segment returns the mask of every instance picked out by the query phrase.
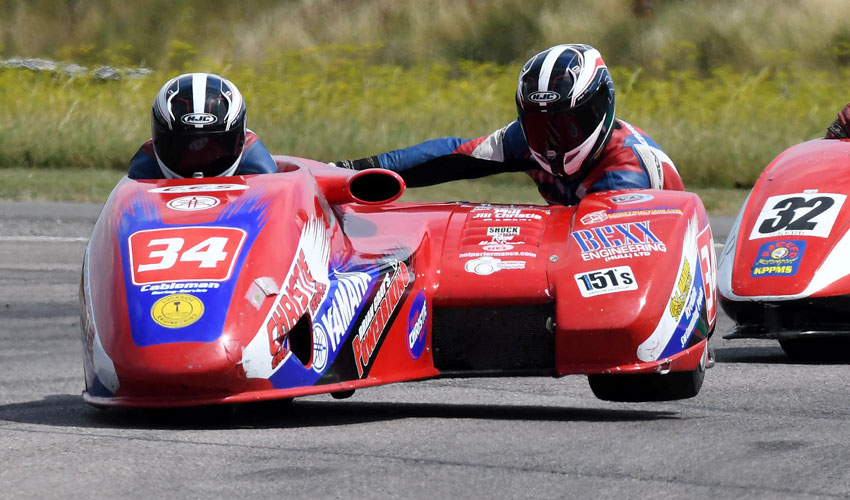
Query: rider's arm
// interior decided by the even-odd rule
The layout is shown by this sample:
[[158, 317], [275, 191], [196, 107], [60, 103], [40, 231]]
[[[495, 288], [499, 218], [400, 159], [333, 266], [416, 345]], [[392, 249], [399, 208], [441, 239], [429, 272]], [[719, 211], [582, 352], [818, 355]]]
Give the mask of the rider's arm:
[[367, 158], [335, 162], [337, 166], [359, 170], [370, 168], [382, 168], [392, 170], [400, 174], [408, 186], [415, 187], [431, 185], [454, 180], [477, 178], [497, 173], [526, 170], [528, 166], [527, 157], [527, 146], [517, 121], [489, 135], [469, 140], [453, 137], [430, 140], [410, 147], [391, 151]]

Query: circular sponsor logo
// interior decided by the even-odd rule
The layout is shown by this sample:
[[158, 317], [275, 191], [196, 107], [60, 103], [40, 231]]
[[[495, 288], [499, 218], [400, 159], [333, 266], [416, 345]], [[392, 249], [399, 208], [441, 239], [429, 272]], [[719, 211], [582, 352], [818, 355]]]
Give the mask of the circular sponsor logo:
[[509, 244], [497, 243], [487, 244], [482, 246], [482, 249], [489, 252], [497, 252], [508, 251], [513, 249], [513, 245]]
[[313, 352], [312, 369], [317, 372], [321, 373], [326, 368], [329, 355], [328, 338], [326, 333], [320, 324], [314, 324], [313, 333]]
[[408, 339], [407, 346], [410, 357], [415, 360], [421, 356], [425, 348], [427, 333], [427, 303], [425, 299], [424, 291], [420, 291], [412, 303], [410, 309], [408, 320]]
[[238, 190], [245, 190], [249, 189], [249, 186], [240, 184], [191, 184], [189, 185], [170, 186], [150, 189], [149, 192], [154, 193], [182, 193], [205, 192], [214, 192]]
[[181, 328], [195, 323], [204, 313], [204, 307], [202, 301], [193, 295], [183, 294], [175, 294], [166, 296], [156, 301], [151, 308], [151, 317], [158, 324], [167, 328]]
[[472, 273], [483, 276], [489, 275], [499, 270], [498, 266], [500, 259], [489, 257], [480, 257], [480, 258], [468, 261], [465, 265], [465, 270]]
[[208, 113], [189, 113], [181, 117], [181, 122], [187, 125], [191, 125], [202, 126], [213, 124], [217, 121], [217, 117], [215, 115]]
[[615, 196], [606, 198], [614, 203], [621, 204], [628, 204], [637, 203], [645, 201], [649, 201], [653, 199], [652, 195], [640, 193], [635, 193], [633, 194], [628, 194]]
[[166, 204], [168, 208], [179, 211], [196, 211], [205, 210], [217, 206], [221, 201], [216, 197], [200, 195], [201, 196], [186, 196], [173, 199]]
[[551, 102], [556, 101], [561, 97], [559, 93], [552, 91], [537, 91], [532, 93], [528, 96], [528, 100], [535, 103], [547, 103]]
[[778, 247], [773, 250], [770, 255], [774, 259], [780, 259], [785, 257], [789, 254], [789, 250], [787, 248], [783, 247]]

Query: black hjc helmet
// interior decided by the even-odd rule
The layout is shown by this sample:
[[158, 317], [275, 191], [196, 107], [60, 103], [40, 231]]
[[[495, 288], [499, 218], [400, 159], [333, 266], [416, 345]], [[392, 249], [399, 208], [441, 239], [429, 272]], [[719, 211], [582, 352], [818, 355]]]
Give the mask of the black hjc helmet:
[[158, 164], [166, 178], [205, 177], [233, 175], [241, 158], [246, 139], [246, 107], [239, 91], [233, 83], [218, 75], [203, 73], [183, 74], [167, 82], [158, 93], [153, 104], [152, 134], [153, 148]]
[[546, 171], [570, 180], [584, 178], [597, 160], [610, 139], [613, 128], [615, 108], [613, 81], [600, 53], [591, 46], [582, 44], [565, 44], [555, 46], [532, 57], [523, 67], [520, 73], [516, 97], [519, 121], [533, 157]]

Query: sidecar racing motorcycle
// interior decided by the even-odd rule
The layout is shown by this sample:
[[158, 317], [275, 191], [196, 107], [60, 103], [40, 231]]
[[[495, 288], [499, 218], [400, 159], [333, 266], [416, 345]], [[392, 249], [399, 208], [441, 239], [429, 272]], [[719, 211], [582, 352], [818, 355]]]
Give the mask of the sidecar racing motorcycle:
[[441, 377], [587, 375], [595, 396], [614, 401], [673, 400], [697, 396], [703, 381], [716, 312], [715, 264], [709, 220], [697, 195], [685, 192], [642, 190], [601, 192], [586, 196], [578, 206], [552, 206], [451, 203], [393, 203], [405, 189], [401, 177], [387, 170], [349, 171], [302, 158], [276, 156], [279, 173], [237, 177], [140, 181], [123, 178], [110, 195], [94, 228], [84, 258], [80, 298], [86, 402], [99, 407], [176, 407], [282, 399], [325, 393], [341, 397], [368, 386]]
[[850, 234], [850, 206], [846, 203], [850, 188], [850, 141], [817, 139], [793, 146], [781, 154], [767, 166], [757, 181], [733, 224], [719, 263], [719, 287], [721, 306], [737, 325], [723, 337], [728, 339], [747, 338], [777, 339], [789, 358], [813, 360], [850, 355]]

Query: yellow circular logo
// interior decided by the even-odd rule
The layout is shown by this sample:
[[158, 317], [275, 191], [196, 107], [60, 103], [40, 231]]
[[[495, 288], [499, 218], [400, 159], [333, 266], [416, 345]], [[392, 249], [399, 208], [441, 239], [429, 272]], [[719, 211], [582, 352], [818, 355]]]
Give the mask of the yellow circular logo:
[[200, 299], [192, 295], [184, 294], [175, 294], [166, 296], [155, 302], [151, 310], [151, 316], [154, 321], [160, 325], [167, 328], [179, 328], [187, 326], [194, 323], [203, 315], [204, 307]]

